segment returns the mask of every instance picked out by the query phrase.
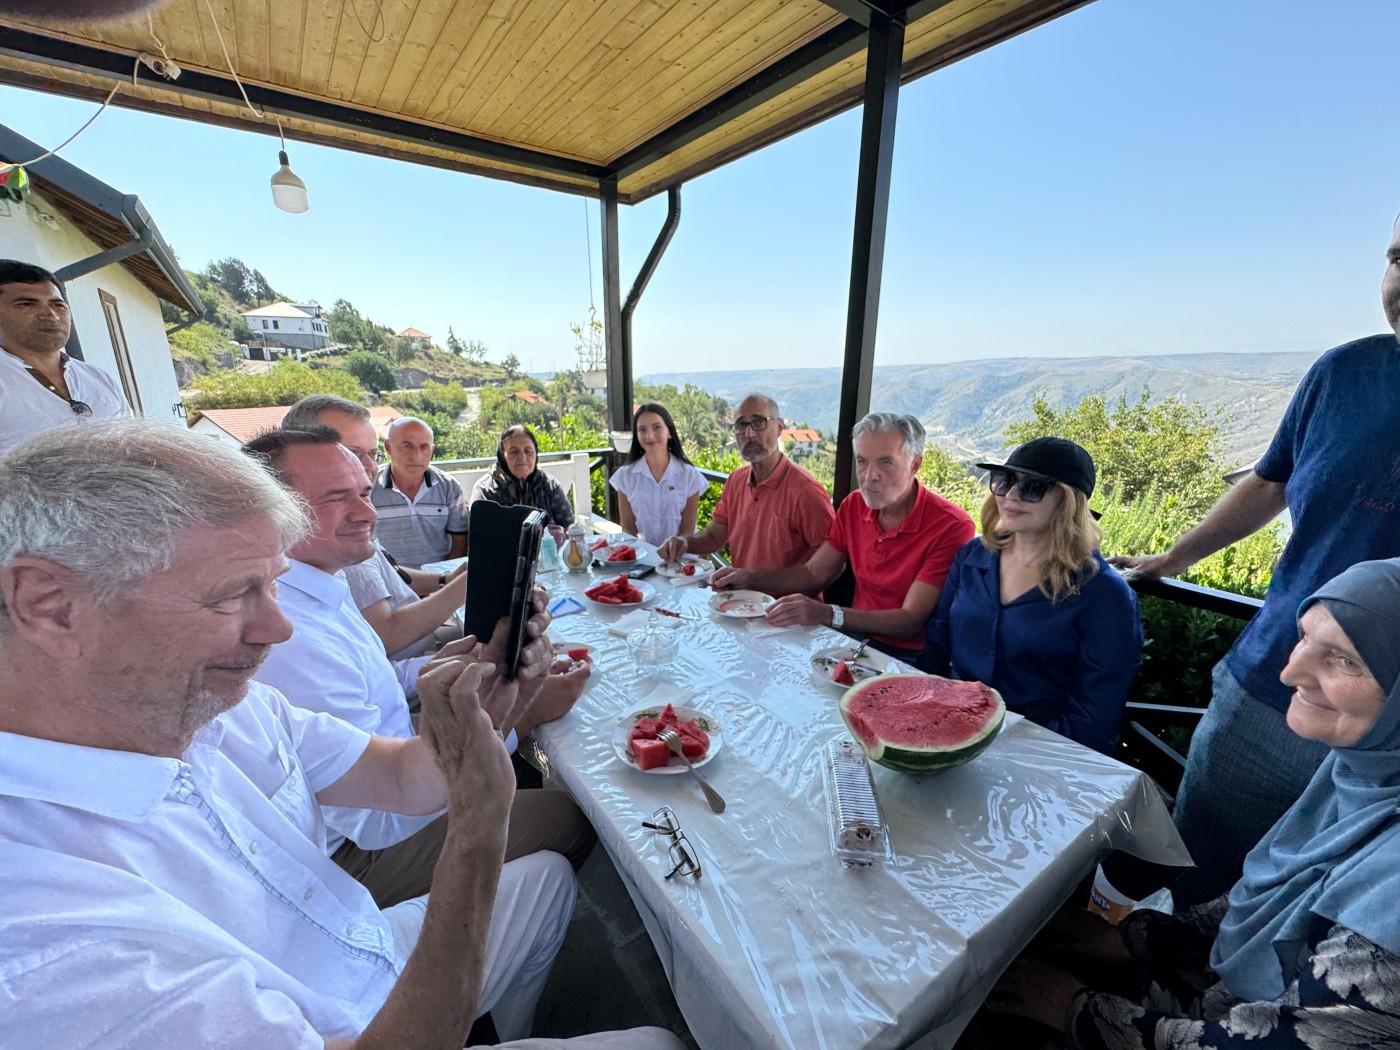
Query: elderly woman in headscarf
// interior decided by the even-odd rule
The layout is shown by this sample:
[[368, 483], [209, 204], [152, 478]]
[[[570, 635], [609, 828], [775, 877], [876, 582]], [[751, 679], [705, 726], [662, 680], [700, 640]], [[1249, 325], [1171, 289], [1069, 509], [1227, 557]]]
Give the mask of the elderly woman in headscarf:
[[507, 428], [501, 435], [496, 453], [497, 465], [475, 484], [469, 502], [485, 499], [507, 506], [524, 504], [544, 511], [548, 525], [566, 528], [573, 522], [573, 513], [567, 495], [558, 480], [538, 468], [538, 443], [532, 431], [527, 426], [518, 425]]
[[1303, 794], [1248, 856], [1241, 879], [1228, 895], [1176, 918], [1147, 910], [1132, 913], [1118, 928], [1129, 957], [1141, 966], [1148, 992], [1137, 999], [1086, 989], [1066, 972], [1034, 959], [1020, 961], [988, 1001], [992, 1009], [1030, 1017], [1063, 1031], [1068, 1044], [1082, 1050], [1249, 1050], [1400, 1047], [1400, 563], [1400, 559], [1357, 564], [1304, 601], [1298, 616], [1300, 638], [1280, 678], [1295, 689], [1286, 718], [1292, 731], [1333, 748]]

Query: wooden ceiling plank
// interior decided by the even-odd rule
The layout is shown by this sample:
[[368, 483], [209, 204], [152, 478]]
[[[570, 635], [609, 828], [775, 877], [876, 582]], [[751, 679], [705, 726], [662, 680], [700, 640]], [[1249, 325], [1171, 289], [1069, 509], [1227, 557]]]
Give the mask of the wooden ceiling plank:
[[[495, 29], [488, 46], [477, 49], [446, 78], [433, 101], [431, 111], [439, 119], [454, 126], [469, 127], [478, 133], [495, 137], [501, 134], [500, 122], [478, 111], [500, 111], [508, 107], [516, 90], [511, 86], [513, 78], [528, 74], [540, 62], [539, 51], [540, 40], [554, 26], [573, 21], [572, 13], [581, 0], [567, 0], [558, 4], [527, 3], [518, 17], [508, 19]], [[613, 0], [612, 4], [597, 5], [605, 8], [622, 6], [620, 0]]]
[[[578, 84], [590, 75], [580, 70], [595, 68], [602, 40], [611, 38], [615, 43], [621, 38], [614, 35], [629, 16], [628, 4], [593, 5], [581, 4], [575, 1], [560, 7], [559, 14], [534, 48], [528, 67], [510, 71], [514, 87], [475, 111], [461, 114], [474, 126], [490, 126], [507, 136], [519, 133], [520, 127], [538, 119], [540, 114], [553, 111], [567, 118], [581, 116], [573, 101]], [[590, 152], [601, 152], [595, 147]]]
[[[221, 62], [221, 56], [217, 56], [217, 44], [215, 43], [215, 56], [210, 56], [204, 36], [204, 26], [207, 21], [207, 14], [201, 17], [202, 7], [200, 0], [184, 0], [160, 6], [152, 11], [153, 23], [157, 36], [165, 46], [171, 58], [181, 65], [188, 63], [195, 66], [208, 67], [212, 61]], [[150, 41], [149, 50], [158, 51], [154, 41]]]
[[269, 5], [269, 39], [271, 52], [269, 58], [270, 81], [291, 86], [300, 83], [302, 66], [302, 54], [304, 39], [304, 21], [306, 6], [304, 0], [274, 0]]
[[297, 89], [310, 94], [324, 97], [334, 58], [334, 43], [337, 38], [343, 7], [334, 4], [310, 2], [307, 6], [307, 14], [301, 45], [301, 79]]
[[382, 22], [375, 16], [375, 21], [367, 22], [373, 30], [384, 38], [372, 46], [363, 63], [354, 90], [354, 97], [377, 106], [385, 82], [398, 60], [409, 29], [414, 19], [418, 5], [416, 0], [376, 0], [382, 11]]
[[[525, 119], [533, 119], [534, 125], [529, 134], [533, 140], [547, 141], [577, 121], [587, 122], [600, 100], [613, 90], [616, 77], [629, 72], [623, 57], [632, 49], [623, 46], [620, 37], [609, 38], [598, 36], [608, 28], [595, 18], [575, 46], [578, 59], [552, 91], [541, 97], [530, 113], [516, 120], [517, 127]], [[637, 49], [646, 49], [647, 32], [655, 23], [624, 19], [622, 24], [627, 26], [627, 42]], [[577, 141], [591, 142], [590, 150], [607, 152], [607, 143], [577, 135], [570, 136]], [[692, 27], [692, 31], [703, 32], [711, 23], [703, 23], [698, 30], [694, 19], [685, 19], [682, 28]], [[684, 14], [700, 5], [687, 4], [679, 10]], [[668, 22], [662, 31], [668, 36], [673, 35]], [[765, 6], [771, 0], [754, 0], [757, 6]], [[646, 9], [654, 12], [658, 6], [648, 2]]]
[[394, 62], [381, 87], [376, 105], [382, 109], [399, 112], [419, 76], [427, 66], [434, 47], [443, 38], [446, 24], [453, 11], [455, 0], [417, 0], [412, 19], [406, 30]]
[[343, 102], [358, 103], [355, 90], [369, 52], [374, 45], [366, 30], [377, 33], [379, 24], [373, 12], [374, 0], [359, 0], [359, 4], [369, 6], [368, 19], [355, 0], [342, 0], [341, 15], [337, 29], [325, 92], [328, 97]]
[[[726, 39], [718, 41], [719, 45], [696, 49], [689, 60], [691, 68], [685, 69], [674, 63], [650, 82], [655, 86], [649, 109], [629, 108], [622, 99], [613, 106], [597, 106], [594, 121], [579, 129], [579, 133], [604, 138], [616, 147], [609, 158], [621, 156], [686, 115], [703, 107], [787, 55], [820, 36], [840, 20], [823, 13], [821, 22], [806, 16], [783, 28], [779, 38], [774, 26], [763, 26], [767, 39], [781, 38], [784, 42], [782, 51], [771, 53], [756, 48], [742, 49], [741, 42], [751, 40], [758, 30], [741, 27], [742, 36], [732, 43]], [[614, 122], [606, 133], [598, 126], [605, 116]], [[703, 94], [699, 91], [701, 74], [706, 77]]]
[[444, 81], [453, 75], [454, 71], [466, 65], [474, 66], [480, 61], [496, 35], [504, 31], [505, 18], [498, 10], [503, 0], [492, 0], [488, 3], [458, 1], [451, 8], [438, 36], [433, 42], [427, 59], [417, 71], [412, 83], [396, 109], [418, 119], [426, 119]]

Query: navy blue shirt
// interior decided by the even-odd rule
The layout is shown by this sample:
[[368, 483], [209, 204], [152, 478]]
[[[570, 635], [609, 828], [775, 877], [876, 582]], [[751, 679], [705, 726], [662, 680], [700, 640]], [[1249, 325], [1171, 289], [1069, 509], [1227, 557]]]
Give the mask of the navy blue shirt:
[[1278, 679], [1297, 640], [1296, 612], [1303, 599], [1356, 562], [1400, 556], [1400, 372], [1400, 347], [1394, 334], [1367, 337], [1330, 350], [1313, 365], [1300, 384], [1269, 447], [1254, 469], [1261, 478], [1284, 485], [1293, 531], [1275, 569], [1264, 604], [1225, 658], [1226, 666], [1249, 695], [1285, 711], [1293, 691]]
[[1137, 670], [1143, 640], [1135, 595], [1122, 577], [1094, 552], [1099, 571], [1081, 584], [1079, 592], [1053, 603], [1036, 587], [1003, 605], [1000, 595], [1000, 554], [987, 549], [977, 537], [959, 549], [925, 634], [925, 647], [916, 663], [927, 672], [963, 680], [978, 680], [998, 690], [1009, 709], [1088, 747], [1107, 753], [1115, 746], [1129, 685]]

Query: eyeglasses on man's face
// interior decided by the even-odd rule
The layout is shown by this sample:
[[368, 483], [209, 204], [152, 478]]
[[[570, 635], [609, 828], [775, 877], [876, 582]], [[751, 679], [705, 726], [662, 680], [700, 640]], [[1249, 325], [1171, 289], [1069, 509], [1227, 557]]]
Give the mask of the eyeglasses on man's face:
[[736, 419], [731, 426], [733, 433], [741, 436], [745, 430], [751, 430], [755, 433], [761, 433], [766, 430], [771, 419], [777, 417], [761, 417], [742, 418]]
[[1024, 503], [1039, 503], [1056, 483], [1045, 478], [1004, 469], [992, 469], [987, 477], [990, 490], [997, 497], [1007, 497], [1014, 487], [1017, 491], [1018, 498]]
[[641, 826], [670, 839], [668, 850], [672, 868], [664, 877], [669, 880], [677, 875], [701, 877], [702, 872], [701, 865], [693, 848], [680, 827], [679, 821], [669, 806], [663, 806], [654, 812], [650, 821], [643, 821]]

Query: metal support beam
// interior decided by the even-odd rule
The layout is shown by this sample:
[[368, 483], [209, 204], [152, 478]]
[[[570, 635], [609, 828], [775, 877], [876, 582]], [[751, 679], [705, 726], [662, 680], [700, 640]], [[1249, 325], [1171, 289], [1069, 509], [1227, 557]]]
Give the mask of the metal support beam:
[[854, 455], [850, 432], [857, 421], [869, 411], [898, 99], [905, 25], [901, 20], [876, 16], [869, 31], [846, 334], [839, 405], [834, 486], [834, 500], [839, 506], [854, 484]]
[[[606, 393], [607, 423], [610, 432], [630, 432], [633, 397], [632, 363], [625, 349], [622, 333], [622, 305], [620, 289], [620, 257], [617, 178], [609, 177], [600, 181], [601, 254], [604, 301], [603, 311], [607, 385]], [[617, 520], [613, 490], [608, 486], [607, 503], [610, 517]]]
[[621, 332], [623, 357], [629, 364], [629, 371], [633, 360], [632, 316], [660, 260], [672, 239], [680, 219], [680, 185], [669, 188], [667, 199], [668, 204], [666, 218], [649, 253], [637, 275], [621, 311]]

